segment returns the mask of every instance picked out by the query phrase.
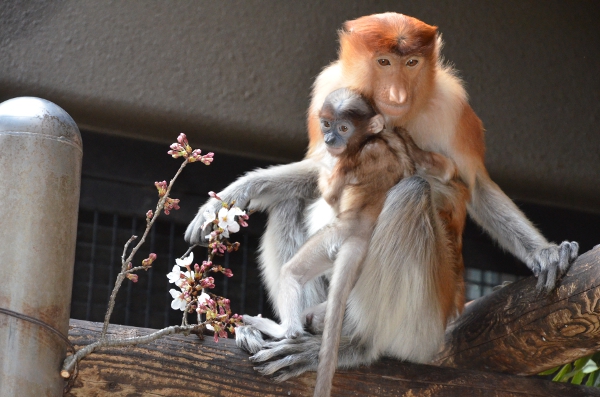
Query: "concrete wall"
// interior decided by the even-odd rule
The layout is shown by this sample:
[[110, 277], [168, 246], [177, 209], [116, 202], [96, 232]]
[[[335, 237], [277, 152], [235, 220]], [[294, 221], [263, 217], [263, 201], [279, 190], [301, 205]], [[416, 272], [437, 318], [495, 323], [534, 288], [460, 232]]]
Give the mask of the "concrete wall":
[[487, 164], [494, 179], [513, 197], [600, 212], [600, 21], [600, 3], [596, 1], [383, 1], [245, 1], [70, 1], [5, 1], [0, 3], [0, 100], [23, 95], [35, 95], [54, 101], [70, 113], [81, 128], [169, 142], [180, 132], [186, 132], [197, 146], [217, 151], [287, 161], [301, 159], [306, 145], [304, 116], [311, 84], [321, 68], [336, 58], [336, 31], [344, 20], [376, 12], [399, 11], [438, 26], [446, 41], [444, 56], [456, 66], [466, 83], [473, 107], [487, 127]]

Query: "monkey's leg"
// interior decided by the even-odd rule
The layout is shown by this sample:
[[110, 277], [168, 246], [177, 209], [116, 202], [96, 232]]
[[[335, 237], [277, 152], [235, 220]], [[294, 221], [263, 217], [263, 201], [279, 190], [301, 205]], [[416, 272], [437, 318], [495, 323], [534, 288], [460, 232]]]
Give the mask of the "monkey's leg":
[[[261, 169], [248, 173], [217, 194], [226, 202], [236, 201], [237, 205], [243, 208], [247, 206], [252, 209], [267, 210], [270, 214], [266, 232], [261, 243], [261, 271], [271, 302], [277, 294], [277, 282], [281, 265], [291, 258], [306, 238], [302, 222], [302, 216], [306, 202], [318, 197], [318, 165], [311, 160], [305, 160], [301, 162]], [[186, 230], [185, 238], [188, 242], [205, 244], [207, 231], [202, 228], [206, 220], [204, 215], [206, 211], [217, 212], [221, 205], [220, 200], [210, 199], [199, 210], [196, 216]], [[236, 333], [236, 341], [238, 346], [252, 353], [258, 351], [264, 343], [261, 333], [251, 327], [239, 327]], [[308, 307], [325, 299], [326, 290], [323, 280], [315, 280], [305, 286], [303, 299]]]
[[302, 287], [306, 284], [332, 267], [334, 258], [340, 246], [345, 239], [349, 229], [333, 225], [322, 230], [308, 240], [293, 258], [282, 267], [279, 283], [279, 292], [276, 303], [281, 317], [281, 324], [285, 329], [285, 338], [293, 338], [303, 333], [303, 320], [300, 315], [304, 309], [299, 301], [302, 297]]
[[[275, 303], [278, 295], [281, 266], [292, 258], [305, 241], [306, 237], [303, 220], [305, 201], [298, 199], [289, 199], [274, 204], [270, 207], [267, 227], [261, 242], [260, 257], [260, 267], [261, 275], [266, 287], [270, 301]], [[260, 331], [272, 338], [280, 339], [284, 334], [284, 328], [269, 319], [244, 315], [244, 322], [248, 325], [236, 328], [236, 342], [238, 346], [251, 353], [257, 353], [265, 342]], [[312, 306], [326, 299], [326, 284], [321, 276], [308, 282], [303, 286], [298, 304], [300, 311], [307, 307]], [[277, 315], [281, 317], [276, 304], [273, 305]]]
[[[371, 363], [385, 353], [403, 359], [424, 363], [436, 352], [443, 338], [445, 324], [442, 318], [437, 296], [431, 285], [436, 266], [443, 264], [438, 257], [438, 250], [443, 248], [445, 242], [431, 199], [431, 190], [428, 183], [421, 177], [411, 177], [403, 180], [390, 191], [384, 207], [379, 217], [361, 273], [348, 301], [338, 353], [338, 367], [348, 368]], [[298, 338], [269, 343], [250, 359], [257, 364], [256, 369], [266, 375], [275, 375], [276, 380], [283, 380], [317, 368], [317, 360], [321, 343], [321, 335], [305, 335]]]
[[352, 236], [345, 240], [340, 249], [334, 264], [334, 268], [330, 283], [330, 289], [328, 294], [322, 343], [319, 353], [319, 359], [314, 396], [330, 396], [333, 378], [337, 367], [338, 353], [346, 304], [351, 290], [354, 286], [360, 273], [360, 265], [362, 264], [367, 251], [372, 229], [370, 225], [365, 225], [363, 236]]
[[553, 289], [557, 278], [564, 274], [578, 254], [578, 243], [565, 241], [558, 245], [548, 242], [519, 209], [487, 175], [478, 174], [473, 188], [471, 201], [468, 206], [469, 213], [477, 223], [481, 225], [504, 248], [511, 252], [525, 263], [538, 278], [537, 289], [549, 291]]

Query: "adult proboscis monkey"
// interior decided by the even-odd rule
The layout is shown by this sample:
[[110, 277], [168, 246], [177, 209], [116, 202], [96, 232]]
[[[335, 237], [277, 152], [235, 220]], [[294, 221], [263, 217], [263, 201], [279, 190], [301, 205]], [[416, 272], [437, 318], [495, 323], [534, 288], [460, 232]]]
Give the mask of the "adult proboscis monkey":
[[[250, 172], [218, 194], [225, 200], [237, 200], [238, 205], [269, 212], [269, 221], [261, 246], [261, 271], [272, 302], [276, 300], [281, 266], [291, 258], [307, 238], [333, 219], [333, 213], [325, 201], [319, 198], [318, 177], [320, 168], [327, 165], [327, 156], [319, 123], [318, 113], [327, 95], [336, 89], [348, 87], [371, 99], [389, 127], [402, 126], [421, 149], [442, 154], [455, 162], [460, 177], [469, 189], [468, 213], [504, 248], [522, 260], [538, 278], [538, 290], [551, 290], [560, 276], [577, 256], [578, 246], [576, 242], [549, 243], [514, 204], [489, 177], [484, 165], [484, 137], [482, 124], [468, 103], [464, 87], [451, 68], [442, 64], [439, 53], [442, 43], [436, 27], [394, 12], [363, 17], [345, 23], [341, 31], [339, 59], [323, 70], [316, 80], [308, 116], [310, 144], [306, 159], [300, 162]], [[390, 191], [374, 231], [361, 274], [349, 298], [339, 351], [338, 366], [349, 367], [368, 363], [384, 355], [416, 362], [427, 362], [437, 351], [441, 343], [446, 323], [436, 285], [430, 282], [431, 268], [409, 266], [428, 260], [427, 256], [436, 252], [435, 242], [443, 239], [440, 230], [450, 234], [455, 229], [431, 199], [438, 187], [422, 177], [414, 176], [402, 180]], [[263, 374], [275, 374], [276, 379], [285, 379], [316, 368], [321, 335], [305, 335], [266, 344], [255, 327], [249, 326], [237, 330], [237, 343], [255, 354], [252, 358]], [[326, 284], [321, 277], [304, 285], [301, 302], [292, 302], [307, 310], [326, 301]], [[186, 231], [186, 239], [194, 243], [203, 239], [203, 212], [219, 204], [210, 199], [200, 210]], [[426, 224], [442, 224], [445, 228], [425, 228]], [[246, 323], [252, 324], [252, 317], [245, 316]]]

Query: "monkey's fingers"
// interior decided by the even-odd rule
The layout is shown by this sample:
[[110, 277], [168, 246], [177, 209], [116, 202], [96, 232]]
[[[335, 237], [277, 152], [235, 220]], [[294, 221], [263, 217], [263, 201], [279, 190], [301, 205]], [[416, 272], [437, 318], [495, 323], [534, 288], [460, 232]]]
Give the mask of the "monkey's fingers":
[[277, 382], [282, 382], [291, 378], [299, 375], [307, 371], [314, 371], [317, 369], [318, 359], [318, 350], [309, 349], [309, 350], [301, 353], [289, 355], [274, 361], [268, 362], [253, 368], [263, 375], [273, 375], [273, 379]]
[[287, 356], [298, 353], [306, 350], [306, 345], [309, 339], [306, 336], [294, 339], [283, 339], [283, 340], [265, 343], [262, 350], [250, 357], [251, 362], [258, 363], [267, 361], [277, 357]]
[[561, 266], [560, 266], [562, 274], [566, 273], [571, 264], [574, 262], [578, 255], [579, 246], [577, 242], [571, 242], [565, 241], [561, 243], [560, 248]]
[[277, 371], [281, 370], [282, 368], [287, 367], [293, 364], [296, 360], [296, 355], [289, 355], [277, 360], [273, 361], [254, 367], [254, 369], [263, 375], [271, 375]]
[[199, 209], [197, 214], [187, 228], [184, 237], [185, 241], [191, 244], [198, 244], [204, 246], [208, 246], [208, 241], [206, 237], [211, 231], [211, 224], [205, 225], [206, 220], [204, 214], [206, 211], [217, 213], [221, 206], [221, 203], [215, 199], [210, 199]]
[[534, 275], [538, 269], [538, 281], [536, 287], [538, 291], [547, 293], [550, 292], [555, 288], [557, 280], [567, 271], [571, 264], [577, 257], [579, 247], [577, 242], [571, 242], [565, 241], [559, 245], [552, 245], [541, 250], [537, 253], [535, 258]]
[[273, 380], [276, 382], [282, 382], [287, 380], [293, 377], [296, 377], [307, 371], [316, 371], [318, 362], [316, 358], [312, 359], [307, 359], [302, 357], [302, 355], [298, 355], [298, 356], [294, 363], [278, 371], [273, 374]]

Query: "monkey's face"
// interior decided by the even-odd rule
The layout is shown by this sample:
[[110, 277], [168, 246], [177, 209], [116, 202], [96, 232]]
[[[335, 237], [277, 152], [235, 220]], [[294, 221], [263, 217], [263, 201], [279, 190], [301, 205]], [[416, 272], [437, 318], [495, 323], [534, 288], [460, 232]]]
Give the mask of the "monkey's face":
[[395, 118], [403, 118], [408, 114], [416, 99], [415, 94], [423, 88], [423, 81], [426, 77], [426, 60], [423, 56], [413, 55], [401, 56], [389, 53], [375, 56], [371, 59], [372, 67], [374, 72], [373, 91], [373, 99], [378, 109], [387, 116]]
[[321, 129], [323, 133], [326, 146], [329, 153], [334, 156], [338, 156], [343, 153], [347, 146], [348, 140], [354, 134], [355, 127], [351, 121], [343, 119], [331, 119], [322, 117], [320, 120], [321, 124]]

